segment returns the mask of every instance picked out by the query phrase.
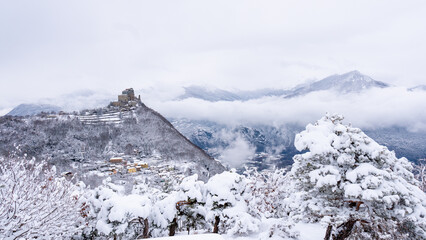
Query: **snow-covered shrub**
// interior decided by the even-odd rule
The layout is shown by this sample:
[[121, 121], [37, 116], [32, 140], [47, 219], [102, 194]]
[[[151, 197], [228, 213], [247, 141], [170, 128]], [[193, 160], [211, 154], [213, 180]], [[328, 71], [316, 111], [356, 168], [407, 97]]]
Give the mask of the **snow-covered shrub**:
[[288, 195], [289, 178], [286, 174], [286, 169], [276, 169], [269, 171], [258, 172], [256, 168], [246, 169], [244, 174], [247, 179], [247, 184], [243, 195], [248, 207], [248, 213], [262, 222], [262, 232], [259, 237], [262, 239], [266, 239], [272, 237], [291, 238], [295, 238], [298, 236], [298, 232], [294, 228], [294, 222], [287, 220], [287, 213], [282, 210], [286, 209], [282, 205], [285, 199]]
[[285, 218], [263, 218], [262, 221], [262, 228], [259, 233], [257, 239], [261, 240], [274, 239], [299, 239], [300, 235], [299, 230], [298, 232], [295, 228], [295, 224], [287, 219]]
[[94, 227], [93, 231], [95, 235], [123, 238], [127, 239], [142, 236], [148, 236], [149, 232], [149, 221], [148, 219], [151, 213], [152, 205], [151, 201], [146, 195], [132, 194], [124, 195], [125, 190], [124, 186], [120, 186], [110, 183], [108, 178], [101, 187], [100, 186], [93, 190], [89, 203], [91, 207], [90, 215], [93, 219], [92, 220]]
[[259, 231], [260, 220], [252, 216], [248, 212], [248, 208], [247, 203], [243, 196], [247, 182], [246, 178], [242, 175], [232, 172], [223, 172], [212, 177], [206, 184], [207, 193], [206, 204], [208, 211], [206, 218], [210, 222], [215, 222], [218, 228], [219, 232], [231, 235], [244, 235]]
[[258, 172], [256, 168], [249, 168], [244, 174], [247, 179], [247, 184], [245, 189], [244, 196], [248, 205], [248, 210], [251, 215], [257, 218], [278, 218], [283, 217], [284, 211], [283, 213], [281, 205], [287, 194], [288, 179], [285, 169], [276, 169], [269, 171]]
[[[189, 177], [184, 178], [174, 191], [167, 193], [148, 185], [143, 182], [139, 183], [133, 182], [131, 192], [125, 187], [130, 184], [119, 185], [113, 184], [110, 179], [106, 179], [103, 184], [92, 191], [89, 203], [91, 208], [89, 215], [92, 220], [93, 229], [89, 228], [86, 232], [86, 236], [100, 236], [115, 237], [127, 239], [135, 238], [139, 236], [152, 237], [160, 237], [169, 235], [172, 225], [179, 222], [180, 227], [175, 229], [185, 231], [191, 229], [204, 228], [206, 211], [203, 206], [205, 193], [203, 182], [197, 180], [198, 176], [194, 175]], [[176, 203], [183, 200], [189, 202], [178, 209]]]
[[81, 206], [78, 189], [69, 181], [62, 177], [57, 177], [55, 167], [49, 167], [45, 161], [37, 162], [33, 160], [17, 159], [0, 159], [0, 239], [7, 239], [34, 238], [53, 239], [68, 238], [80, 230], [78, 226], [84, 225], [80, 212]]
[[153, 200], [153, 206], [151, 214], [150, 229], [150, 237], [161, 237], [169, 235], [173, 224], [177, 224], [177, 214], [176, 203], [180, 200], [176, 194], [170, 193], [172, 194], [162, 193], [158, 192], [158, 194], [152, 194]]
[[[316, 222], [320, 221], [331, 226], [335, 237], [351, 233], [351, 230], [359, 236], [367, 236], [379, 239], [389, 239], [421, 237], [425, 237], [426, 223], [426, 194], [419, 189], [412, 173], [412, 167], [406, 158], [396, 158], [394, 152], [389, 151], [386, 147], [380, 145], [363, 133], [360, 129], [342, 124], [343, 117], [336, 115], [327, 115], [314, 124], [309, 124], [304, 131], [296, 135], [295, 146], [299, 151], [306, 150], [310, 151], [295, 156], [290, 176], [293, 182], [293, 193], [286, 201], [287, 211], [292, 218], [297, 221]], [[399, 229], [396, 233], [388, 229]]]
[[179, 186], [179, 190], [176, 194], [181, 199], [177, 203], [177, 214], [179, 219], [180, 225], [180, 230], [185, 230], [189, 233], [191, 229], [197, 230], [198, 229], [204, 229], [208, 228], [208, 224], [205, 220], [206, 215], [205, 202], [205, 191], [204, 182], [197, 180], [199, 175], [195, 174], [195, 175], [190, 176], [183, 179]]

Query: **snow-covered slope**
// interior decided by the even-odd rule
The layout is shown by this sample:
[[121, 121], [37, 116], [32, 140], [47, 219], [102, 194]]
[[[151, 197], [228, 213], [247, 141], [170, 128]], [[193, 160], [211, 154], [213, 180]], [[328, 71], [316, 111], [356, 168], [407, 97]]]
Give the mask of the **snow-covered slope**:
[[57, 106], [46, 104], [21, 104], [14, 108], [8, 113], [5, 115], [14, 116], [30, 116], [35, 115], [42, 112], [50, 113], [51, 112], [57, 112], [61, 110], [61, 108]]
[[368, 76], [362, 74], [358, 71], [352, 71], [341, 75], [336, 75], [330, 76], [322, 80], [296, 87], [292, 89], [291, 93], [286, 96], [286, 98], [290, 98], [307, 94], [311, 92], [326, 90], [332, 90], [341, 93], [360, 92], [367, 89], [374, 88], [385, 88], [390, 86], [383, 82], [377, 81]]
[[261, 169], [268, 168], [272, 166], [282, 167], [287, 166], [292, 164], [292, 158], [297, 152], [293, 145], [295, 134], [302, 128], [294, 125], [288, 125], [279, 127], [275, 127], [266, 125], [258, 125], [254, 126], [248, 125], [241, 125], [233, 127], [228, 126], [209, 121], [200, 121], [185, 119], [171, 119], [171, 123], [190, 140], [205, 151], [216, 158], [223, 159], [223, 154], [231, 149], [238, 151], [247, 151], [243, 148], [239, 149], [234, 143], [240, 141], [244, 141], [250, 148], [254, 149], [253, 154], [238, 167], [243, 167], [245, 162], [246, 165], [259, 167]]
[[229, 91], [218, 89], [209, 89], [199, 86], [190, 86], [185, 88], [185, 93], [177, 98], [179, 99], [196, 98], [214, 102], [217, 101], [230, 101], [241, 100], [240, 96], [239, 96], [235, 93]]
[[201, 99], [207, 101], [213, 102], [222, 101], [245, 101], [249, 100], [263, 98], [261, 97], [282, 96], [288, 94], [288, 90], [274, 89], [263, 89], [251, 91], [230, 91], [219, 89], [209, 89], [204, 87], [198, 86], [190, 86], [185, 88], [185, 93], [177, 98], [180, 100], [190, 98], [194, 98]]
[[201, 180], [205, 180], [217, 173], [222, 172], [225, 168], [201, 149], [192, 143], [181, 134], [163, 117], [155, 111], [141, 103], [132, 109], [121, 109], [107, 108], [100, 110], [90, 110], [78, 115], [69, 114], [55, 115], [44, 115], [28, 117], [20, 117], [6, 116], [0, 118], [0, 154], [5, 156], [15, 154], [44, 159], [48, 159], [62, 170], [66, 171], [73, 162], [80, 162], [93, 163], [97, 161], [108, 161], [111, 157], [125, 155], [134, 158], [142, 158], [156, 155], [161, 161], [187, 166], [188, 172], [185, 174], [198, 174]]

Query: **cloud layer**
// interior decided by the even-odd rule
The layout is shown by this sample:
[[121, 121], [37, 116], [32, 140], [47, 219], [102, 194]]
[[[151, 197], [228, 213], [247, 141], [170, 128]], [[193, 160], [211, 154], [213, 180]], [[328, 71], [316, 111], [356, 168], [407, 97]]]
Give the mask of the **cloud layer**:
[[179, 101], [172, 100], [159, 102], [154, 99], [147, 99], [148, 105], [168, 117], [180, 117], [199, 120], [209, 120], [229, 125], [248, 124], [267, 124], [277, 126], [285, 124], [295, 124], [304, 125], [315, 122], [327, 112], [343, 114], [347, 122], [351, 122], [355, 127], [368, 128], [399, 126], [404, 127], [411, 131], [426, 131], [426, 112], [422, 110], [426, 108], [426, 92], [409, 92], [405, 88], [391, 87], [384, 89], [373, 89], [357, 94], [340, 94], [330, 91], [322, 91], [309, 94], [305, 96], [289, 99], [278, 97], [269, 97], [243, 102], [239, 101], [229, 102], [210, 102], [192, 98]]

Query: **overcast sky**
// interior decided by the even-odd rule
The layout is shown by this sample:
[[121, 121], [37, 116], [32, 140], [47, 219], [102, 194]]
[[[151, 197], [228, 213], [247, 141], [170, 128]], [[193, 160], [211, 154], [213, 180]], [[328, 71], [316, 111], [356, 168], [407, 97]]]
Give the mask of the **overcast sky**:
[[288, 88], [308, 80], [319, 79], [337, 73], [344, 73], [355, 69], [378, 80], [399, 86], [409, 87], [426, 83], [425, 69], [426, 57], [426, 1], [340, 1], [176, 1], [86, 1], [32, 1], [0, 1], [0, 111], [23, 102], [33, 102], [43, 98], [52, 98], [84, 89], [115, 94], [128, 86], [137, 89], [155, 87], [173, 90], [176, 86], [203, 85], [227, 89]]

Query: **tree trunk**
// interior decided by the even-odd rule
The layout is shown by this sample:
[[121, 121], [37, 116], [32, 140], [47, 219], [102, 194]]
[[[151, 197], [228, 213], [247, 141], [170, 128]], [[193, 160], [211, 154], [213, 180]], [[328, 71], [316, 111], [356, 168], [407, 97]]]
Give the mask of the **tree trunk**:
[[214, 226], [213, 233], [218, 233], [219, 229], [219, 226], [218, 226], [220, 222], [220, 218], [219, 216], [215, 216], [215, 221]]
[[324, 238], [324, 240], [329, 240], [331, 235], [332, 227], [332, 225], [329, 225], [327, 228], [326, 234]]
[[333, 240], [343, 240], [350, 236], [352, 230], [354, 226], [357, 221], [358, 220], [351, 219], [341, 225], [337, 228], [337, 235], [335, 236], [333, 236]]
[[174, 236], [176, 231], [177, 225], [177, 218], [174, 218], [170, 226], [169, 236]]
[[143, 237], [144, 238], [149, 238], [149, 223], [147, 218], [145, 218], [144, 221]]

